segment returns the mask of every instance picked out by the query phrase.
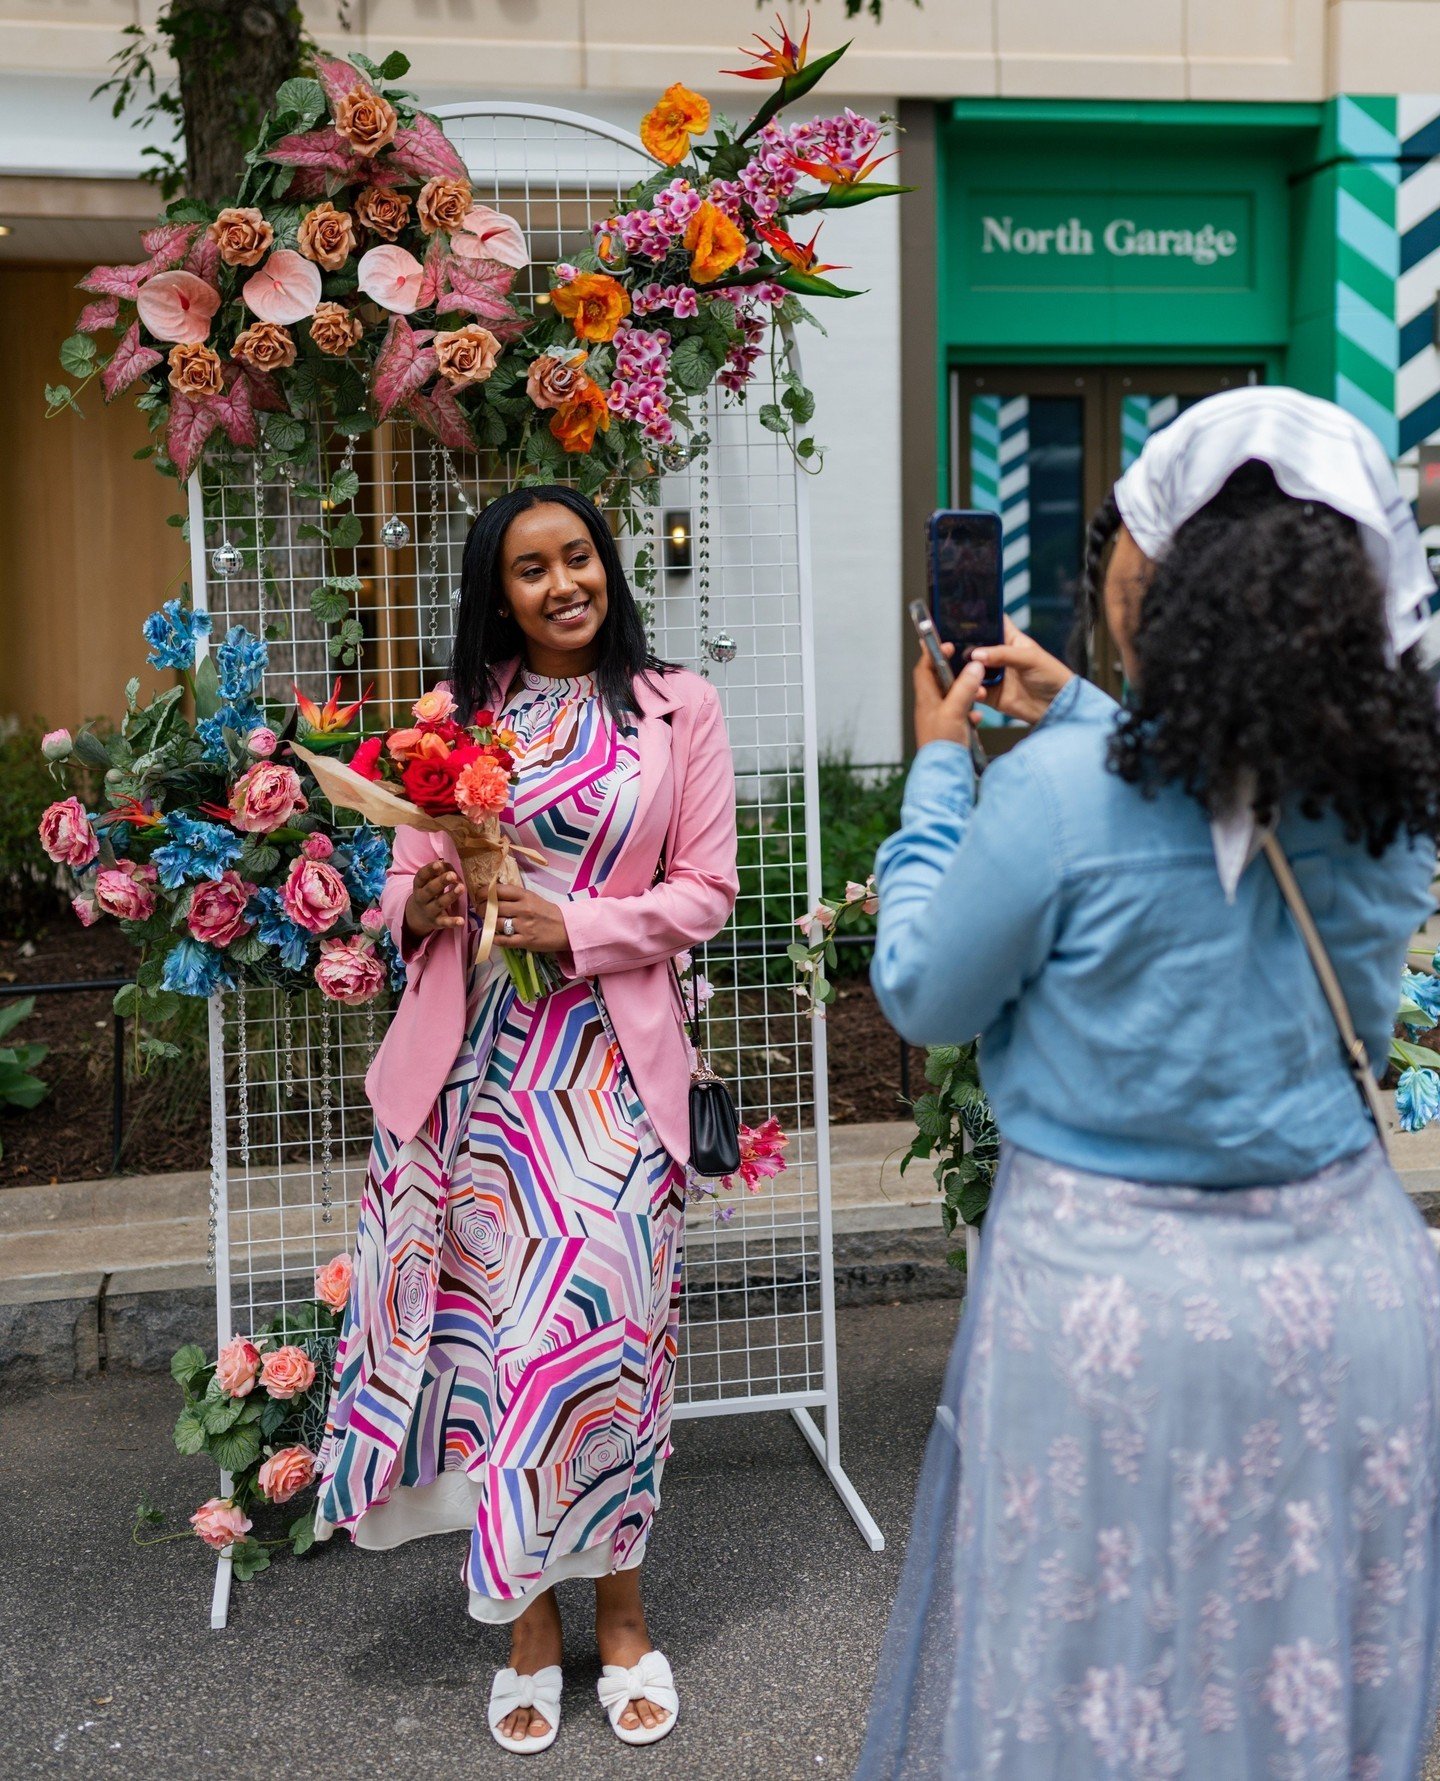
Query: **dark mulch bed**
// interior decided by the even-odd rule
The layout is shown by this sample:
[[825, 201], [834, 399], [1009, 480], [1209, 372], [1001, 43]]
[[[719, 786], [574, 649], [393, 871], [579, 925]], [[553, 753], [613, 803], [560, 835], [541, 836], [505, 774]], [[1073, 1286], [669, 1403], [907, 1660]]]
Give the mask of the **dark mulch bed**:
[[[832, 1124], [840, 1125], [898, 1120], [909, 1117], [907, 1098], [902, 1093], [900, 1041], [879, 1008], [866, 978], [836, 981], [837, 996], [828, 1006], [826, 1016], [830, 1115]], [[924, 1092], [924, 1050], [909, 1047], [909, 1099]]]
[[[14, 1040], [47, 1044], [50, 1053], [36, 1070], [52, 1091], [33, 1111], [0, 1110], [0, 1188], [104, 1177], [112, 1173], [113, 990], [37, 995], [35, 1012], [14, 1031]], [[159, 1067], [138, 1079], [130, 1056], [120, 1170], [129, 1174], [203, 1168], [209, 1160], [209, 1107], [200, 1058]], [[0, 980], [7, 984], [35, 984], [127, 976], [133, 970], [135, 954], [116, 925], [104, 921], [88, 931], [70, 916], [53, 920], [29, 945], [0, 939]]]

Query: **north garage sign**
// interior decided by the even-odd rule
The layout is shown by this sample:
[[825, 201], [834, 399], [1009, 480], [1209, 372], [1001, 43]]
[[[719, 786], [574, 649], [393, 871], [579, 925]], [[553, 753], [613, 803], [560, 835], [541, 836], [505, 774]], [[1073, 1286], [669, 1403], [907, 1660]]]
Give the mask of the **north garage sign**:
[[965, 239], [967, 270], [972, 288], [1019, 289], [1054, 286], [1069, 289], [1237, 289], [1250, 284], [1253, 231], [1248, 197], [1234, 194], [1057, 194], [1044, 199], [1034, 194], [975, 193], [969, 202]]

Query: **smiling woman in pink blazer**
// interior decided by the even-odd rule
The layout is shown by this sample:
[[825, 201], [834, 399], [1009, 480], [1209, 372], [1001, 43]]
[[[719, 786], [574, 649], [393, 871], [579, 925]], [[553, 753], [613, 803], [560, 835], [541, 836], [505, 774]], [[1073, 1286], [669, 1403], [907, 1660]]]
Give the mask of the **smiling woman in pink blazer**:
[[498, 954], [482, 963], [454, 844], [446, 834], [399, 830], [382, 905], [409, 974], [400, 1006], [366, 1080], [377, 1122], [321, 1467], [320, 1533], [344, 1526], [360, 1546], [389, 1547], [420, 1534], [465, 1528], [471, 1537], [463, 1574], [474, 1618], [511, 1624], [510, 1661], [492, 1685], [488, 1722], [502, 1748], [531, 1753], [552, 1743], [560, 1722], [562, 1629], [553, 1585], [569, 1576], [595, 1579], [601, 1699], [621, 1740], [648, 1744], [669, 1732], [679, 1708], [672, 1673], [646, 1631], [638, 1581], [669, 1446], [688, 1137], [689, 1052], [669, 961], [723, 927], [737, 895], [734, 769], [715, 690], [703, 679], [652, 657], [608, 527], [589, 500], [559, 486], [511, 491], [479, 516], [468, 538], [450, 687], [460, 723], [484, 709], [513, 734], [517, 783], [504, 821], [513, 837], [545, 855], [520, 886], [502, 886], [498, 944], [548, 957], [553, 984], [533, 1005], [519, 1000]]

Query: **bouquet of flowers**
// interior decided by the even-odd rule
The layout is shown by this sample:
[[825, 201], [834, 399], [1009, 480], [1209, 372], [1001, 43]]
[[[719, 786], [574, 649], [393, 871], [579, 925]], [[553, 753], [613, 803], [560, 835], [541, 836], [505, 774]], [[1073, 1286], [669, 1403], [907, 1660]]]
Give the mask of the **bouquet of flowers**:
[[[140, 705], [136, 678], [126, 686], [126, 712], [118, 733], [52, 731], [41, 746], [62, 786], [72, 768], [100, 781], [105, 808], [93, 812], [74, 794], [48, 806], [38, 827], [41, 846], [52, 861], [71, 870], [79, 890], [71, 906], [87, 927], [106, 915], [117, 920], [141, 950], [135, 984], [116, 992], [116, 1012], [164, 1021], [177, 1011], [179, 996], [203, 997], [247, 982], [295, 989], [317, 987], [332, 1000], [358, 1006], [404, 980], [377, 903], [390, 855], [384, 836], [368, 825], [333, 830], [316, 804], [315, 785], [283, 757], [282, 716], [269, 716], [258, 698], [268, 654], [265, 642], [238, 625], [196, 666], [195, 643], [209, 632], [209, 616], [171, 600], [144, 622], [151, 666], [180, 670], [183, 682]], [[298, 726], [315, 742], [345, 738], [363, 700], [341, 707], [335, 694], [322, 706], [299, 694]], [[188, 688], [197, 716], [192, 726], [181, 703]], [[149, 1055], [169, 1056], [164, 1041], [148, 1039]]]
[[[498, 885], [522, 882], [518, 856], [543, 865], [545, 856], [512, 840], [499, 823], [514, 782], [514, 734], [498, 725], [491, 710], [478, 711], [468, 726], [456, 721], [454, 697], [443, 687], [426, 692], [412, 707], [413, 725], [366, 738], [347, 765], [298, 745], [294, 748], [334, 807], [355, 811], [377, 826], [407, 826], [448, 833], [456, 843], [472, 908], [485, 910], [477, 954], [482, 961], [490, 957], [498, 914]], [[535, 1002], [555, 979], [548, 963], [533, 953], [507, 948], [502, 955], [516, 992], [527, 1002]]]

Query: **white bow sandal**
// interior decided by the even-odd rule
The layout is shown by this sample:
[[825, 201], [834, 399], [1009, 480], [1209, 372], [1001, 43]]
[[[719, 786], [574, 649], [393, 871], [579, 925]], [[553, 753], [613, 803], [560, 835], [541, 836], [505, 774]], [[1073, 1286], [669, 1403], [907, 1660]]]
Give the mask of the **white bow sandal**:
[[[549, 1748], [557, 1736], [560, 1722], [562, 1683], [562, 1669], [556, 1665], [544, 1668], [532, 1675], [520, 1675], [512, 1668], [501, 1669], [494, 1678], [487, 1712], [488, 1722], [495, 1741], [506, 1751], [521, 1754], [539, 1753]], [[534, 1708], [548, 1723], [549, 1731], [539, 1736], [513, 1737], [503, 1734], [499, 1728], [510, 1714], [522, 1708]]]
[[[597, 1685], [599, 1698], [617, 1738], [628, 1745], [639, 1746], [652, 1744], [667, 1736], [678, 1718], [679, 1701], [669, 1661], [656, 1649], [645, 1654], [632, 1668], [606, 1664]], [[632, 1729], [622, 1727], [619, 1721], [631, 1702], [646, 1700], [669, 1716], [654, 1728], [639, 1725]]]

